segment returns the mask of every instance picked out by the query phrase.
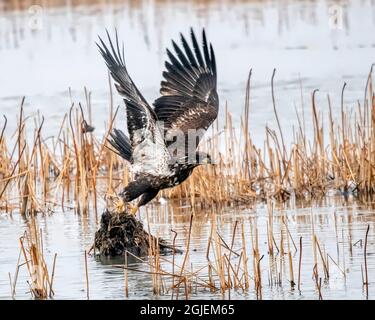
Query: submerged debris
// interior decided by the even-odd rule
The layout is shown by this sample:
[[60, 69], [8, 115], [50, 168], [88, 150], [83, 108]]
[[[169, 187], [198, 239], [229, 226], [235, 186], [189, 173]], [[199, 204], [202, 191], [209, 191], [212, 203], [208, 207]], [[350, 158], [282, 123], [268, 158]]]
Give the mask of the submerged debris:
[[166, 243], [163, 239], [154, 237], [144, 230], [142, 222], [135, 218], [135, 216], [124, 212], [119, 213], [110, 211], [108, 209], [102, 214], [100, 228], [96, 233], [94, 247], [99, 250], [100, 255], [109, 256], [117, 256], [124, 255], [126, 251], [136, 256], [146, 256], [157, 249], [159, 254], [166, 254], [181, 253], [181, 251]]

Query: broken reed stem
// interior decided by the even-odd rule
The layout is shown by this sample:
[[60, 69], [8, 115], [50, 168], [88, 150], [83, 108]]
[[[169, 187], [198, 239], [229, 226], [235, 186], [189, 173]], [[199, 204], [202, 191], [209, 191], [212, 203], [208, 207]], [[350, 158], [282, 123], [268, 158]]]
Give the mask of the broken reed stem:
[[318, 272], [318, 268], [317, 264], [315, 264], [313, 270], [313, 276], [315, 280], [315, 284], [318, 291], [319, 299], [319, 300], [323, 300], [322, 294], [321, 291], [321, 278], [319, 276]]
[[57, 253], [55, 253], [53, 261], [52, 271], [51, 278], [50, 289], [49, 293], [49, 297], [52, 298], [53, 296], [53, 286], [55, 271], [56, 265]]
[[[178, 233], [172, 229], [171, 228], [171, 232], [174, 234], [173, 241], [172, 246], [173, 244], [173, 249], [172, 266], [172, 274], [175, 274], [175, 261], [176, 249], [175, 251], [176, 240]], [[174, 289], [174, 278], [172, 275], [172, 289]], [[171, 299], [173, 300], [174, 294], [174, 290], [172, 290], [172, 295]]]
[[128, 282], [128, 251], [125, 251], [124, 260], [124, 266], [125, 264], [124, 272], [124, 276], [125, 292], [125, 296], [127, 299], [129, 295]]
[[327, 261], [325, 260], [320, 247], [319, 241], [317, 239], [316, 235], [314, 235], [316, 245], [318, 249], [322, 262], [325, 275], [325, 278], [328, 279], [329, 277], [329, 272], [328, 268]]
[[17, 283], [20, 266], [20, 262], [22, 253], [22, 247], [19, 252], [19, 256], [18, 256], [16, 268], [13, 282], [12, 283], [10, 272], [9, 274], [11, 285], [11, 289], [12, 299], [14, 299], [16, 294], [16, 285]]
[[244, 225], [242, 222], [241, 227], [241, 231], [242, 247], [243, 257], [242, 261], [243, 263], [244, 277], [245, 285], [245, 289], [248, 289], [250, 285], [250, 281], [248, 271], [248, 265], [247, 263], [248, 261], [246, 249], [246, 243], [245, 236]]
[[276, 71], [275, 67], [273, 70], [273, 73], [271, 79], [271, 84], [272, 98], [273, 108], [279, 131], [283, 147], [283, 160], [285, 159], [286, 155], [286, 149], [283, 135], [280, 122], [279, 119], [276, 107], [275, 97], [274, 90], [274, 79]]
[[300, 237], [299, 246], [299, 259], [298, 276], [298, 290], [301, 291], [301, 275], [302, 259], [302, 236]]
[[[186, 251], [181, 268], [179, 276], [182, 277], [185, 267], [188, 256], [190, 253], [190, 242], [192, 226], [193, 218], [193, 214], [191, 214], [190, 219], [189, 230], [187, 242]], [[179, 291], [179, 287], [177, 291], [176, 297], [178, 300]], [[185, 291], [186, 299], [188, 299], [188, 294], [186, 290]]]
[[262, 255], [257, 262], [257, 283], [256, 288], [257, 298], [258, 300], [262, 300], [262, 285], [261, 274], [260, 263], [261, 261], [264, 257], [264, 255]]
[[19, 240], [22, 254], [24, 259], [24, 263], [20, 264], [20, 256], [17, 265], [13, 285], [12, 296], [15, 297], [15, 288], [18, 276], [19, 268], [24, 265], [26, 265], [30, 280], [28, 283], [30, 288], [30, 292], [33, 298], [41, 299], [45, 299], [54, 295], [53, 286], [54, 273], [56, 262], [56, 255], [55, 253], [52, 270], [52, 276], [50, 277], [49, 273], [44, 257], [42, 238], [42, 231], [38, 229], [36, 220], [34, 215], [30, 215], [28, 223], [28, 229]]
[[369, 283], [368, 276], [367, 256], [367, 247], [368, 235], [370, 227], [370, 225], [368, 225], [366, 232], [365, 238], [364, 249], [364, 254], [365, 272], [365, 281], [364, 283], [366, 291], [366, 299], [368, 299], [368, 287]]
[[86, 295], [88, 300], [90, 299], [89, 284], [89, 280], [88, 267], [87, 256], [87, 252], [85, 249], [84, 253], [84, 257], [85, 271], [86, 287]]

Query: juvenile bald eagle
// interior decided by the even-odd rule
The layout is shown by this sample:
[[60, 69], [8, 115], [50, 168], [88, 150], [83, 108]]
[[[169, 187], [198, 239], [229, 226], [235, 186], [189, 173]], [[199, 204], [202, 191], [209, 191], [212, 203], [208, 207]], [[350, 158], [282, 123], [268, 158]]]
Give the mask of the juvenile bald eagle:
[[131, 169], [134, 174], [134, 181], [130, 182], [120, 194], [125, 203], [140, 197], [138, 204], [132, 209], [132, 213], [136, 212], [138, 207], [143, 206], [154, 198], [161, 189], [169, 188], [179, 185], [190, 176], [194, 168], [202, 164], [212, 163], [209, 155], [196, 150], [202, 135], [217, 117], [219, 105], [217, 90], [217, 77], [215, 57], [212, 45], [207, 42], [205, 31], [202, 32], [202, 51], [192, 29], [191, 34], [192, 48], [188, 43], [184, 36], [180, 33], [182, 49], [172, 40], [174, 53], [167, 49], [167, 54], [170, 61], [165, 62], [166, 71], [163, 72], [163, 79], [160, 90], [161, 96], [153, 102], [154, 108], [150, 106], [134, 84], [126, 69], [124, 55], [124, 48], [120, 49], [117, 33], [115, 46], [107, 32], [109, 46], [107, 46], [99, 36], [100, 43], [98, 46], [113, 79], [118, 93], [124, 98], [127, 116], [127, 127], [130, 139], [120, 130], [114, 129], [109, 140], [110, 144], [114, 147], [117, 153], [131, 164]]

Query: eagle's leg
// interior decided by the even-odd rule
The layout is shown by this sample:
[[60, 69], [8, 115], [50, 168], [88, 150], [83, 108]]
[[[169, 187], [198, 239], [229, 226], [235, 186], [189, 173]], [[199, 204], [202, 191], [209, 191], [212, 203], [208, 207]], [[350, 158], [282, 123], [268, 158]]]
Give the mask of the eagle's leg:
[[145, 193], [143, 194], [139, 201], [137, 206], [139, 207], [143, 206], [152, 200], [156, 197], [159, 191], [158, 189], [150, 189]]
[[[138, 181], [133, 181], [128, 184], [120, 194], [121, 197], [124, 202], [124, 203], [128, 203], [139, 197], [147, 191], [148, 187], [149, 186], [143, 183], [139, 183]], [[137, 212], [138, 206], [134, 207], [131, 207], [130, 212], [131, 214], [135, 214]]]
[[121, 197], [123, 198], [124, 202], [130, 202], [142, 195], [143, 193], [147, 191], [148, 187], [148, 186], [142, 183], [140, 183], [136, 181], [132, 181], [126, 186], [120, 194]]
[[149, 189], [147, 192], [143, 193], [143, 194], [138, 203], [135, 207], [131, 208], [131, 212], [132, 214], [136, 214], [139, 208], [139, 207], [143, 206], [152, 200], [156, 197], [159, 191], [158, 189]]

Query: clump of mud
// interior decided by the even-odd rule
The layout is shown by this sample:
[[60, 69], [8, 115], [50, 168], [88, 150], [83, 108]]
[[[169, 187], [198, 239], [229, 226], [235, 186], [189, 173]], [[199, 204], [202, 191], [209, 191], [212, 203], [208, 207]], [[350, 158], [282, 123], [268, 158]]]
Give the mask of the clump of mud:
[[126, 251], [138, 257], [150, 255], [150, 245], [155, 249], [157, 245], [160, 254], [165, 254], [181, 253], [181, 251], [168, 244], [162, 239], [158, 239], [148, 233], [144, 230], [142, 222], [136, 219], [134, 215], [127, 214], [126, 212], [119, 213], [115, 212], [111, 212], [107, 209], [102, 215], [101, 219], [100, 228], [95, 234], [95, 248], [99, 250], [100, 255], [109, 256], [117, 256], [124, 255]]

